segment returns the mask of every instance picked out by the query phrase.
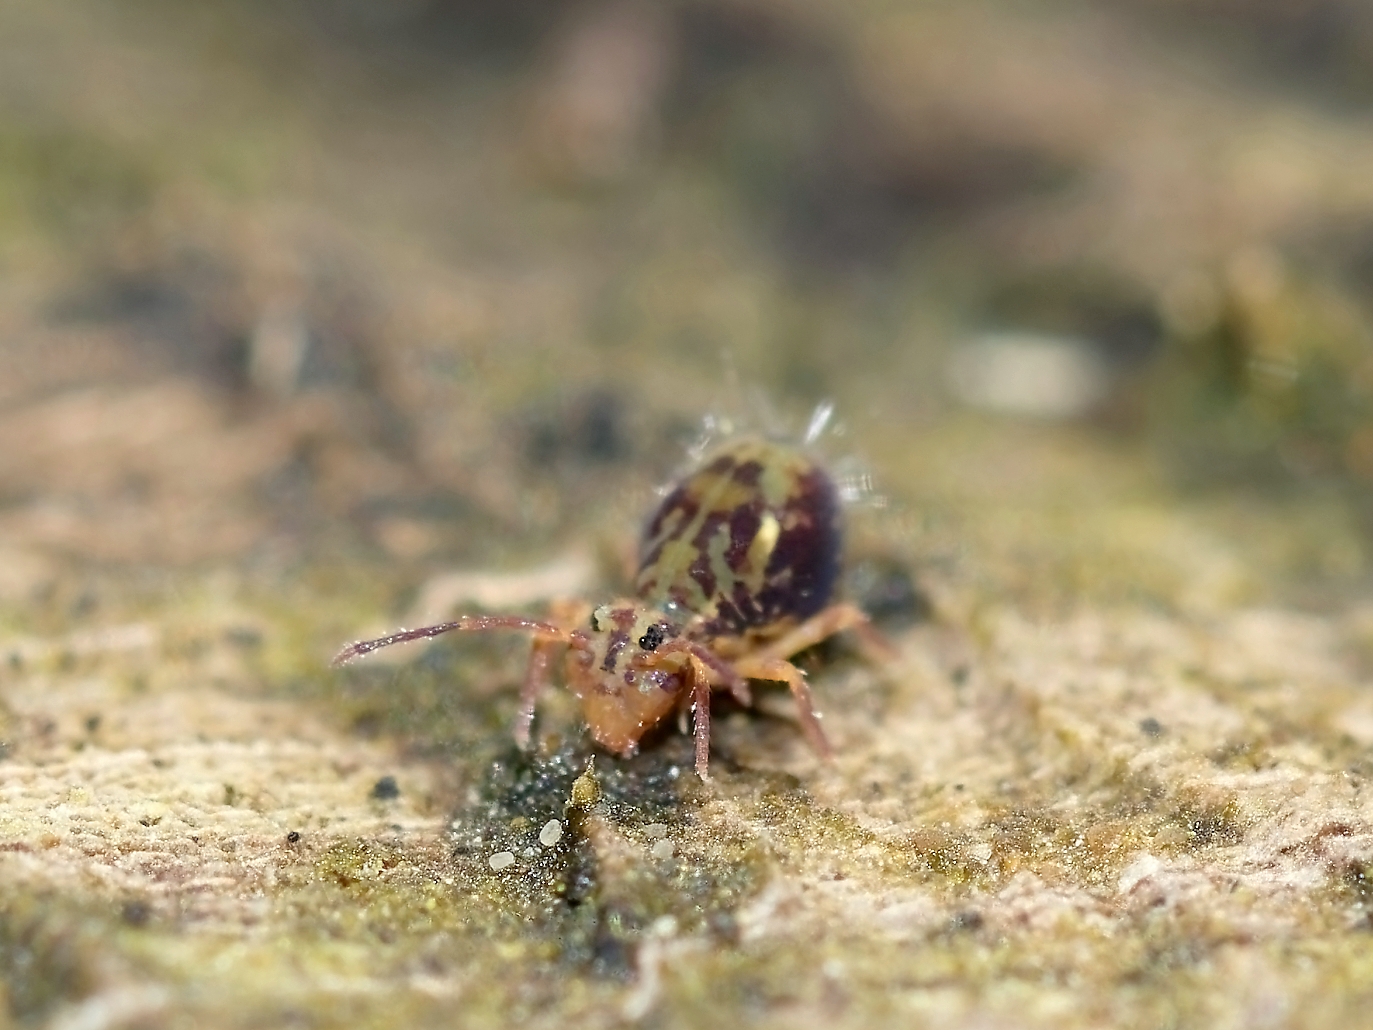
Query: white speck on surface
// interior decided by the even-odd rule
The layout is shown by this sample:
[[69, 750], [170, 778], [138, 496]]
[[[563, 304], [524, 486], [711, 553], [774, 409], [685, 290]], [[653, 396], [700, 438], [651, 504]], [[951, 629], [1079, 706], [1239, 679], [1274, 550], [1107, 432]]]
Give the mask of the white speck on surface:
[[650, 852], [653, 858], [658, 859], [669, 859], [673, 857], [675, 850], [675, 846], [673, 842], [664, 838], [654, 844]]
[[1126, 866], [1119, 877], [1118, 888], [1119, 892], [1123, 894], [1131, 891], [1142, 882], [1152, 877], [1163, 868], [1163, 864], [1158, 858], [1146, 852], [1141, 854]]
[[664, 915], [653, 921], [648, 928], [648, 933], [656, 937], [665, 938], [674, 936], [678, 930], [678, 923], [675, 917], [671, 915]]
[[253, 386], [270, 396], [285, 397], [294, 393], [311, 343], [310, 335], [302, 311], [295, 304], [272, 304], [262, 312], [249, 340], [249, 377]]
[[984, 864], [991, 858], [993, 849], [990, 843], [985, 841], [974, 844], [969, 848], [968, 853], [971, 858], [980, 864]]
[[652, 840], [660, 840], [666, 837], [668, 830], [667, 824], [654, 822], [646, 825], [642, 827], [642, 831], [645, 836]]
[[505, 869], [512, 865], [516, 862], [516, 857], [511, 851], [503, 851], [491, 855], [488, 860], [488, 864], [493, 871], [500, 871]]
[[142, 1023], [168, 1006], [168, 992], [160, 987], [131, 986], [114, 988], [88, 998], [78, 1003], [62, 1007], [46, 1025], [57, 1030], [106, 1030], [135, 1022]]
[[955, 396], [970, 406], [1005, 414], [1047, 419], [1064, 419], [1082, 416], [1102, 400], [1109, 388], [1109, 373], [1104, 362], [1086, 341], [1026, 332], [998, 332], [985, 335], [955, 350], [947, 369], [948, 384]]
[[563, 835], [563, 828], [561, 822], [555, 819], [551, 819], [541, 829], [539, 835], [539, 842], [545, 847], [551, 848], [556, 845]]

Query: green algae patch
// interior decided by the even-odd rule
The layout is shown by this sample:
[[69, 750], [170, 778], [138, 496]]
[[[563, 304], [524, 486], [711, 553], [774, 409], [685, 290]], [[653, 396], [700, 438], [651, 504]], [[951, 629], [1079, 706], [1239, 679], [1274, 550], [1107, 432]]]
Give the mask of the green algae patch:
[[51, 894], [7, 896], [0, 903], [0, 978], [4, 983], [9, 1015], [18, 1021], [36, 1023], [50, 1014], [60, 1003], [88, 995], [101, 981], [100, 958], [105, 940], [113, 930], [112, 921], [73, 909]]
[[152, 201], [163, 176], [157, 171], [157, 162], [146, 150], [110, 139], [82, 127], [38, 127], [0, 118], [0, 225], [11, 239], [22, 235], [37, 238], [55, 236], [66, 241], [85, 243], [84, 235], [109, 231], [122, 221], [142, 212]]
[[[764, 883], [770, 867], [763, 851], [744, 840], [716, 835], [703, 839], [692, 829], [690, 795], [700, 788], [689, 784], [691, 756], [687, 742], [674, 741], [632, 760], [613, 759], [572, 746], [547, 757], [521, 755], [512, 749], [489, 769], [476, 802], [456, 812], [451, 825], [455, 859], [463, 862], [474, 880], [520, 915], [530, 932], [559, 942], [559, 960], [570, 966], [622, 978], [631, 972], [636, 944], [649, 931], [730, 936], [734, 911]], [[595, 791], [588, 790], [587, 779], [594, 778]]]
[[[696, 947], [727, 947], [737, 934], [732, 916], [763, 885], [769, 866], [761, 854], [750, 854], [746, 842], [695, 841], [674, 797], [682, 763], [691, 761], [689, 744], [642, 763], [599, 773], [603, 796], [587, 810], [569, 804], [573, 784], [586, 773], [589, 754], [577, 748], [542, 759], [511, 752], [489, 770], [477, 800], [454, 815], [450, 832], [430, 841], [362, 839], [313, 844], [306, 837], [283, 846], [265, 916], [272, 942], [247, 939], [225, 953], [189, 928], [152, 924], [132, 952], [164, 973], [195, 982], [197, 961], [213, 961], [241, 991], [246, 1023], [304, 1005], [314, 1010], [311, 990], [324, 990], [317, 1016], [322, 1025], [343, 1025], [330, 1016], [328, 982], [368, 984], [425, 1026], [442, 1017], [434, 992], [463, 998], [463, 1013], [477, 1025], [498, 1025], [513, 1012], [574, 1014], [584, 1006], [615, 1008], [617, 995], [639, 979], [643, 948], [670, 939], [690, 939]], [[277, 978], [283, 961], [299, 980], [291, 991]], [[370, 1001], [360, 1010], [360, 1026], [382, 1018]], [[416, 991], [415, 980], [434, 986]]]

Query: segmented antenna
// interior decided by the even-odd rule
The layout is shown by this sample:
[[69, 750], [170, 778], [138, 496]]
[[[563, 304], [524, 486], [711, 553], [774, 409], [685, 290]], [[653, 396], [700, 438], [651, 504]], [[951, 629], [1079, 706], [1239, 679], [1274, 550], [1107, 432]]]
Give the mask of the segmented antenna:
[[578, 631], [568, 631], [550, 623], [513, 616], [465, 616], [452, 621], [409, 630], [403, 630], [375, 639], [354, 642], [343, 649], [332, 659], [331, 666], [338, 667], [380, 649], [405, 642], [432, 638], [451, 631], [485, 631], [501, 629], [522, 630], [561, 640], [578, 649], [590, 647], [587, 638]]

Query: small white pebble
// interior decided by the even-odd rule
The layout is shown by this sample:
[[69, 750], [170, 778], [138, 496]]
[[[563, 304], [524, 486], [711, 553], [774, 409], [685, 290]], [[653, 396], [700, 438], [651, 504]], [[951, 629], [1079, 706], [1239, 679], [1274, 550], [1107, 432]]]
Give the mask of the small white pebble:
[[493, 871], [500, 871], [505, 869], [512, 865], [516, 862], [516, 857], [511, 851], [503, 851], [491, 855], [487, 862]]
[[538, 839], [543, 846], [551, 848], [556, 845], [563, 835], [563, 828], [561, 822], [555, 819], [551, 819], [541, 829]]
[[673, 857], [675, 849], [675, 844], [670, 840], [664, 839], [656, 842], [650, 850], [652, 857], [656, 859], [669, 859]]
[[672, 937], [677, 933], [678, 923], [675, 917], [671, 915], [665, 915], [653, 921], [648, 928], [648, 935], [663, 938]]
[[654, 840], [660, 840], [666, 837], [668, 830], [667, 824], [654, 822], [646, 825], [642, 827], [643, 834], [648, 838]]

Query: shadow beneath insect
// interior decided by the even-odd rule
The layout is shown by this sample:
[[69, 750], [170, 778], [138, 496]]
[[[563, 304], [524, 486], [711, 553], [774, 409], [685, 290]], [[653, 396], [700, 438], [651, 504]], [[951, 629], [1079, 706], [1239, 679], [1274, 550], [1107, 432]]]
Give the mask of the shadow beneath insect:
[[450, 826], [454, 861], [498, 891], [521, 933], [555, 949], [559, 963], [597, 977], [630, 980], [636, 973], [640, 943], [666, 926], [724, 944], [734, 939], [733, 909], [761, 885], [761, 870], [748, 862], [724, 862], [697, 844], [691, 813], [702, 786], [692, 771], [691, 738], [670, 736], [633, 758], [623, 759], [594, 750], [581, 741], [567, 744], [550, 754], [526, 753], [511, 745], [489, 766], [471, 801], [455, 813]]

